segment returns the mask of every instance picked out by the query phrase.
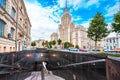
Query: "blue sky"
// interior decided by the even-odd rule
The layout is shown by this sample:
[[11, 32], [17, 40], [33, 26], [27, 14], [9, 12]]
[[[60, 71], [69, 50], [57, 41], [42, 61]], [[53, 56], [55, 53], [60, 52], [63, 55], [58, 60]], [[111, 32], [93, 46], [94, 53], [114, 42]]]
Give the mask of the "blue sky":
[[[50, 40], [50, 36], [53, 32], [57, 32], [58, 30], [58, 25], [59, 25], [61, 21], [60, 22], [63, 12], [63, 11], [65, 7], [65, 0], [24, 0], [27, 9], [28, 15], [30, 19], [32, 26], [31, 32], [31, 36], [32, 40], [44, 39], [49, 40]], [[77, 25], [82, 25], [87, 28], [89, 27], [90, 20], [95, 16], [96, 12], [101, 12], [102, 14], [105, 18], [105, 22], [110, 26], [111, 22], [112, 22], [113, 16], [118, 10], [119, 5], [118, 4], [119, 0], [67, 0], [68, 2], [68, 6], [70, 13], [72, 17], [72, 21]]]

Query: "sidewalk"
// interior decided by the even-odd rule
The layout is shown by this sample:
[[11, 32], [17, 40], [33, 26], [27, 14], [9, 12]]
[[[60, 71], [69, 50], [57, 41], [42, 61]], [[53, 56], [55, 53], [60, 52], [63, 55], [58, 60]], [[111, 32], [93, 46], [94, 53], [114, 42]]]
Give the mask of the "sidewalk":
[[[41, 72], [40, 71], [38, 72], [32, 72], [30, 76], [24, 80], [42, 80], [41, 77]], [[48, 75], [46, 72], [45, 76], [45, 80], [65, 80], [65, 79], [60, 77], [53, 74], [52, 73], [51, 71]]]

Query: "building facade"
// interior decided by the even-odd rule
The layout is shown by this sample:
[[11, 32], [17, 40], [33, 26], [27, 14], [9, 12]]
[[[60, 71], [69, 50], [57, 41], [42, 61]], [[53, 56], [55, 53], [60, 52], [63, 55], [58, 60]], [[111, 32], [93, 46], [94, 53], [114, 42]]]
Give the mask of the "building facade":
[[59, 39], [58, 38], [58, 34], [56, 33], [52, 33], [50, 37], [51, 37], [51, 41]]
[[31, 24], [26, 10], [25, 5], [23, 0], [4, 0], [0, 1], [0, 52], [7, 52], [16, 51], [20, 51], [24, 49], [28, 49], [30, 48], [31, 34]]
[[105, 50], [110, 51], [114, 50], [116, 48], [120, 48], [120, 34], [118, 34], [114, 32], [112, 33], [110, 33], [104, 40], [104, 46]]
[[73, 44], [74, 46], [79, 45], [80, 48], [87, 48], [87, 35], [86, 28], [81, 25], [75, 26], [76, 25], [72, 22], [72, 18], [67, 7], [66, 7], [63, 13], [63, 15], [61, 19], [61, 24], [59, 24], [58, 35], [58, 39], [59, 37], [62, 41], [62, 43], [67, 42], [69, 42]]

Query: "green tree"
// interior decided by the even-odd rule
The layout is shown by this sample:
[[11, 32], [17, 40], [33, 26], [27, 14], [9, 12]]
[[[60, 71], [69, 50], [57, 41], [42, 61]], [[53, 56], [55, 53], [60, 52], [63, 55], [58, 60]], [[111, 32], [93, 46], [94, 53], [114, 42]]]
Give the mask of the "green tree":
[[59, 45], [60, 45], [62, 41], [63, 40], [59, 39], [57, 40], [58, 44]]
[[32, 42], [31, 45], [31, 46], [35, 47], [36, 46], [36, 42]]
[[75, 48], [79, 49], [79, 45], [76, 45]]
[[56, 43], [56, 41], [54, 39], [52, 42], [52, 45], [55, 45]]
[[53, 42], [51, 41], [49, 42], [48, 43], [48, 48], [52, 48], [52, 46]]
[[75, 46], [71, 43], [69, 43], [69, 47], [73, 47]]
[[45, 42], [43, 40], [42, 44], [43, 48], [45, 46]]
[[118, 11], [114, 16], [113, 23], [112, 24], [112, 28], [114, 32], [119, 33], [120, 33], [120, 11]]
[[69, 42], [65, 42], [64, 44], [64, 48], [68, 49], [69, 47]]
[[[112, 26], [112, 31], [118, 33], [116, 34], [120, 33], [120, 11], [118, 11], [114, 16]], [[117, 39], [117, 43], [118, 45], [118, 41]], [[118, 36], [118, 35], [117, 34], [117, 36]]]
[[47, 42], [49, 41], [46, 42], [46, 47], [48, 48], [52, 48], [52, 41]]
[[102, 13], [98, 12], [91, 21], [90, 24], [90, 28], [89, 26], [87, 33], [89, 34], [87, 36], [91, 39], [95, 41], [95, 51], [97, 46], [97, 41], [99, 41], [108, 35], [109, 33], [107, 26], [107, 24], [105, 22], [104, 17], [100, 14]]

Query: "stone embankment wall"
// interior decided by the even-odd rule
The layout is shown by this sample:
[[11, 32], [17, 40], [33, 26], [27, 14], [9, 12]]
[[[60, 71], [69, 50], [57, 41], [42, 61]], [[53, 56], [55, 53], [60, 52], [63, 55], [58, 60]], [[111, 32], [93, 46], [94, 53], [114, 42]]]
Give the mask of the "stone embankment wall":
[[120, 80], [120, 58], [118, 58], [108, 57], [106, 60], [106, 68], [107, 80]]

